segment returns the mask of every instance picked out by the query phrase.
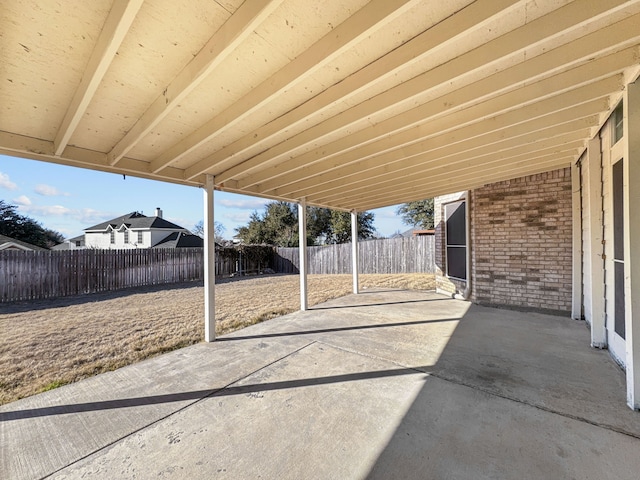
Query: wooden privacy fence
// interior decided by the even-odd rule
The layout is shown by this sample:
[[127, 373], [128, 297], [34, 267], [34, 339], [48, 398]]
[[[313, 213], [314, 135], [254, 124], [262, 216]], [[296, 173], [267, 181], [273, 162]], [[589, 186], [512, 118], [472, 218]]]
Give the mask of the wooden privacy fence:
[[41, 251], [0, 251], [0, 302], [48, 298], [121, 289], [131, 287], [172, 283], [199, 280], [203, 279], [203, 248], [173, 250], [169, 249]]
[[[0, 251], [0, 302], [18, 301], [49, 298], [114, 290], [133, 287], [203, 280], [204, 248], [188, 248], [184, 249], [95, 250], [47, 251]], [[359, 264], [361, 273], [433, 273], [435, 268], [433, 236], [364, 241], [359, 243]], [[240, 271], [255, 273], [268, 266], [278, 273], [298, 273], [299, 252], [297, 248], [274, 248], [262, 246], [242, 246], [216, 249], [216, 275], [229, 275]], [[351, 244], [343, 244], [308, 248], [309, 274], [342, 274], [351, 272]]]
[[[435, 273], [434, 236], [415, 236], [376, 240], [360, 241], [358, 245], [359, 269], [361, 274]], [[308, 247], [308, 270], [310, 274], [342, 274], [351, 273], [351, 243], [325, 246]], [[299, 248], [276, 248], [272, 267], [276, 272], [285, 273], [297, 273], [299, 265]]]

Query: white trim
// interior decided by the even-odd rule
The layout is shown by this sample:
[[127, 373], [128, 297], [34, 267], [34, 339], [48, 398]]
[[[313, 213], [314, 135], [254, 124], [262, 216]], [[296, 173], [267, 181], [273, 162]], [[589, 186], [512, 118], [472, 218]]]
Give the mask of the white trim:
[[603, 258], [603, 199], [601, 138], [597, 134], [588, 144], [586, 163], [583, 167], [584, 184], [582, 189], [587, 198], [583, 203], [582, 207], [586, 216], [584, 224], [584, 280], [584, 307], [585, 319], [591, 326], [591, 346], [595, 348], [607, 348], [607, 338], [605, 326], [605, 315], [604, 288], [605, 278]]
[[352, 247], [352, 251], [351, 255], [352, 259], [353, 292], [355, 294], [359, 294], [359, 276], [358, 253], [358, 215], [356, 211], [351, 211], [351, 225]]
[[627, 86], [624, 99], [624, 136], [625, 141], [624, 188], [624, 220], [625, 234], [624, 238], [625, 286], [625, 332], [626, 354], [625, 359], [626, 367], [627, 403], [629, 407], [636, 410], [640, 409], [640, 314], [633, 314], [640, 311], [640, 260], [640, 211], [638, 207], [640, 203], [640, 84], [632, 83]]
[[572, 313], [571, 315], [573, 319], [582, 319], [583, 315], [582, 308], [582, 298], [583, 294], [582, 287], [582, 215], [581, 192], [581, 163], [575, 162], [571, 166], [572, 200], [572, 299]]
[[211, 342], [215, 340], [215, 248], [214, 237], [215, 233], [214, 216], [214, 177], [211, 175], [206, 175], [206, 179], [204, 195], [204, 235], [205, 239], [204, 246], [204, 285], [205, 329], [204, 336], [206, 342]]
[[306, 201], [303, 197], [298, 204], [299, 236], [299, 266], [300, 288], [300, 310], [305, 312], [308, 308], [307, 275], [307, 264], [306, 225]]

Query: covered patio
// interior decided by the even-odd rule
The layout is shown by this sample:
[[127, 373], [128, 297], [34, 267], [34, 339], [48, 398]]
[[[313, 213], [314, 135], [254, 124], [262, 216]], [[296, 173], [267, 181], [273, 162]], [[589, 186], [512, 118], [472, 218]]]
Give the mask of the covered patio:
[[[227, 0], [182, 2], [155, 0], [97, 0], [93, 2], [8, 2], [0, 19], [0, 153], [203, 188], [206, 246], [213, 246], [215, 189], [294, 202], [300, 207], [300, 312], [284, 318], [6, 406], [2, 410], [2, 466], [15, 478], [80, 476], [89, 471], [107, 477], [156, 475], [303, 478], [423, 477], [492, 478], [516, 477], [637, 478], [640, 397], [640, 211], [630, 205], [640, 205], [640, 0], [502, 0], [406, 1]], [[544, 307], [547, 291], [572, 302], [564, 318], [494, 309], [427, 293], [385, 292], [359, 294], [307, 312], [305, 257], [305, 205], [351, 211], [354, 231], [357, 212], [457, 192], [463, 195], [444, 206], [442, 225], [457, 217], [459, 244], [445, 246], [442, 276], [472, 301], [482, 300], [471, 287], [479, 279], [515, 284], [490, 261], [504, 253], [483, 253], [469, 226], [486, 232], [494, 211], [482, 226], [472, 191], [503, 181], [540, 175], [537, 185], [548, 185], [561, 170], [565, 184], [535, 201], [543, 206], [569, 192], [570, 213], [554, 222], [564, 225], [568, 240], [560, 246], [553, 235], [535, 232], [535, 249], [514, 231], [514, 243], [553, 266], [565, 257], [564, 271], [546, 277], [538, 272], [517, 281], [538, 284], [536, 308]], [[204, 340], [214, 340], [214, 252], [208, 248]], [[548, 228], [524, 206], [504, 204], [504, 211], [521, 210], [526, 221]], [[507, 197], [504, 189], [483, 199], [488, 208]], [[612, 351], [626, 374], [592, 344]], [[358, 264], [353, 260], [354, 293], [358, 293]], [[490, 246], [500, 227], [483, 240]], [[484, 285], [482, 295], [490, 299], [491, 288]]]
[[620, 391], [624, 389], [624, 375], [603, 351], [587, 348], [589, 333], [582, 322], [564, 318], [483, 307], [428, 292], [404, 291], [370, 291], [342, 298], [221, 337], [213, 344], [203, 343], [3, 406], [0, 410], [2, 434], [2, 470], [6, 478], [195, 478], [461, 478], [604, 478], [635, 479], [640, 468], [640, 417], [626, 406]]

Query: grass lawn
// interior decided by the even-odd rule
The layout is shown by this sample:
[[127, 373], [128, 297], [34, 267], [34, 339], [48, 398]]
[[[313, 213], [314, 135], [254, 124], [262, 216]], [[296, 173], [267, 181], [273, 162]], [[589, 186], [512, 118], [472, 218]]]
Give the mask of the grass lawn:
[[[91, 376], [127, 365], [158, 354], [203, 341], [203, 319], [204, 313], [203, 286], [196, 283], [170, 286], [151, 287], [56, 299], [0, 305], [0, 405]], [[216, 333], [220, 335], [291, 312], [299, 310], [299, 277], [295, 275], [276, 275], [222, 280], [216, 286]], [[308, 275], [309, 306], [351, 293], [352, 279], [351, 275]], [[390, 288], [431, 290], [435, 288], [434, 276], [429, 274], [408, 274], [404, 275], [360, 275], [361, 288]]]

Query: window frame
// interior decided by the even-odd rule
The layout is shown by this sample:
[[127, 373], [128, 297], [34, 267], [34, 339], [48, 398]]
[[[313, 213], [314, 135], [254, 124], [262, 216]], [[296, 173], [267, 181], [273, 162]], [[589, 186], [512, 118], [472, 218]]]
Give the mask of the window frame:
[[[466, 198], [443, 204], [444, 232], [445, 273], [447, 277], [461, 281], [467, 281], [467, 230], [466, 212], [467, 204]], [[453, 251], [461, 251], [463, 260], [463, 269], [461, 273], [460, 268], [452, 268], [454, 260], [452, 255]], [[457, 224], [452, 225], [452, 229], [457, 226], [459, 231], [450, 231], [450, 220], [453, 216], [454, 220], [462, 221], [461, 225]], [[461, 235], [465, 243], [449, 243], [450, 238], [456, 236], [455, 240], [459, 242]], [[461, 219], [455, 218], [454, 216], [460, 207], [463, 207]], [[452, 207], [453, 211], [449, 212]], [[453, 274], [450, 270], [454, 270]], [[459, 255], [457, 260], [460, 260]]]

